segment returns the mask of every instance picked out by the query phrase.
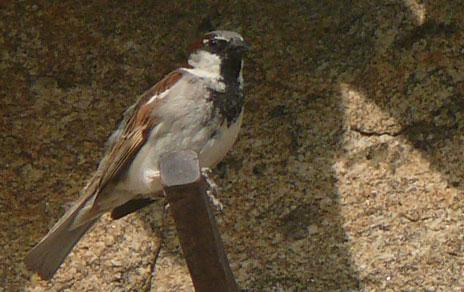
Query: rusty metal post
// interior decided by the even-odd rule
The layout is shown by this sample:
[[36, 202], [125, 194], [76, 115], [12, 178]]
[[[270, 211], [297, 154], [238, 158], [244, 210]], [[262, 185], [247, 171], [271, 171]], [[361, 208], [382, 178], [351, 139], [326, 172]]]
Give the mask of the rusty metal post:
[[192, 279], [196, 291], [200, 292], [227, 291], [234, 292], [239, 291], [228, 261], [213, 213], [212, 213], [204, 186], [205, 182], [200, 169], [197, 153], [191, 151], [183, 151], [165, 154], [161, 159], [160, 164], [161, 181], [175, 221], [181, 245]]

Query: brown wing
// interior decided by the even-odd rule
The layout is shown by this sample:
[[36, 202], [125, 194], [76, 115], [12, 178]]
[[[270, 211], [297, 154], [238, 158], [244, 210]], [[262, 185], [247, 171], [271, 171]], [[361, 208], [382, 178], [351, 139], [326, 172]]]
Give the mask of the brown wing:
[[178, 70], [172, 72], [142, 95], [134, 107], [121, 122], [126, 124], [120, 126], [121, 132], [114, 140], [100, 164], [96, 174], [92, 178], [84, 190], [85, 201], [92, 200], [92, 208], [84, 215], [80, 218], [79, 223], [74, 226], [78, 226], [84, 223], [103, 210], [105, 206], [99, 206], [99, 199], [102, 194], [101, 191], [110, 181], [118, 176], [132, 161], [149, 136], [150, 131], [155, 125], [157, 121], [152, 114], [153, 110], [159, 106], [160, 100], [148, 103], [153, 96], [158, 95], [173, 86], [182, 76], [182, 72]]

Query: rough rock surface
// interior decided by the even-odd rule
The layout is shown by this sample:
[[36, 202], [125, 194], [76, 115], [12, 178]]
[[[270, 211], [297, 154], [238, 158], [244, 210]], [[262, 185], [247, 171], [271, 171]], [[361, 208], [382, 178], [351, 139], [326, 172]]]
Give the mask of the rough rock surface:
[[51, 282], [43, 282], [26, 270], [22, 258], [63, 213], [67, 203], [74, 199], [99, 160], [105, 141], [123, 110], [133, 102], [139, 94], [185, 60], [188, 44], [204, 31], [213, 28], [237, 30], [254, 46], [245, 63], [247, 110], [238, 145], [216, 171], [217, 181], [223, 188], [224, 213], [217, 216], [232, 268], [241, 287], [256, 291], [268, 290], [355, 291], [461, 291], [464, 287], [464, 166], [462, 157], [464, 140], [464, 2], [439, 0], [337, 1], [12, 1], [0, 1], [0, 255], [0, 290], [63, 291], [192, 291], [192, 286], [169, 213], [165, 214], [162, 201], [145, 210], [113, 223], [106, 216], [80, 243]]

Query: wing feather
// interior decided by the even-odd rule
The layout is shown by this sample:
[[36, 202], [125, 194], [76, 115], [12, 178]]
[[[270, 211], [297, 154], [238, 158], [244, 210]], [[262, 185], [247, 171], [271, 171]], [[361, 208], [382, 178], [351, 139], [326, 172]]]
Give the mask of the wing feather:
[[154, 96], [158, 96], [170, 88], [182, 77], [182, 72], [178, 70], [172, 72], [141, 96], [135, 105], [130, 108], [125, 114], [116, 134], [112, 135], [108, 144], [108, 149], [99, 166], [95, 174], [84, 189], [82, 201], [89, 207], [85, 209], [85, 214], [80, 215], [78, 221], [73, 223], [73, 228], [77, 228], [93, 219], [110, 207], [117, 207], [115, 206], [100, 206], [99, 202], [104, 201], [102, 197], [102, 190], [114, 179], [124, 172], [130, 164], [146, 141], [152, 128], [156, 126], [157, 122], [156, 115], [152, 113], [160, 106], [161, 99], [153, 99]]

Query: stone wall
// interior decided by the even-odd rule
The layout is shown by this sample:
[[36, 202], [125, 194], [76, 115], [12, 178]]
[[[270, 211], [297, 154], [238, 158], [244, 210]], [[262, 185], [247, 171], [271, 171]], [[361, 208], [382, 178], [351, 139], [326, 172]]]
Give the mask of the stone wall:
[[464, 140], [464, 60], [464, 2], [399, 0], [379, 1], [128, 1], [85, 1], [0, 1], [1, 52], [0, 73], [0, 158], [0, 286], [8, 290], [124, 291], [145, 289], [155, 291], [191, 291], [192, 287], [169, 212], [164, 212], [163, 201], [114, 223], [105, 217], [80, 243], [51, 282], [43, 282], [26, 270], [22, 260], [27, 251], [43, 236], [76, 197], [101, 156], [104, 143], [124, 109], [135, 101], [136, 97], [185, 60], [187, 46], [204, 31], [214, 28], [235, 30], [243, 34], [252, 46], [245, 68], [247, 111], [238, 143], [214, 174], [223, 191], [220, 199], [226, 208], [217, 217], [231, 264], [240, 286], [251, 290], [372, 291], [394, 290], [460, 291], [464, 286], [464, 188], [462, 156]]

